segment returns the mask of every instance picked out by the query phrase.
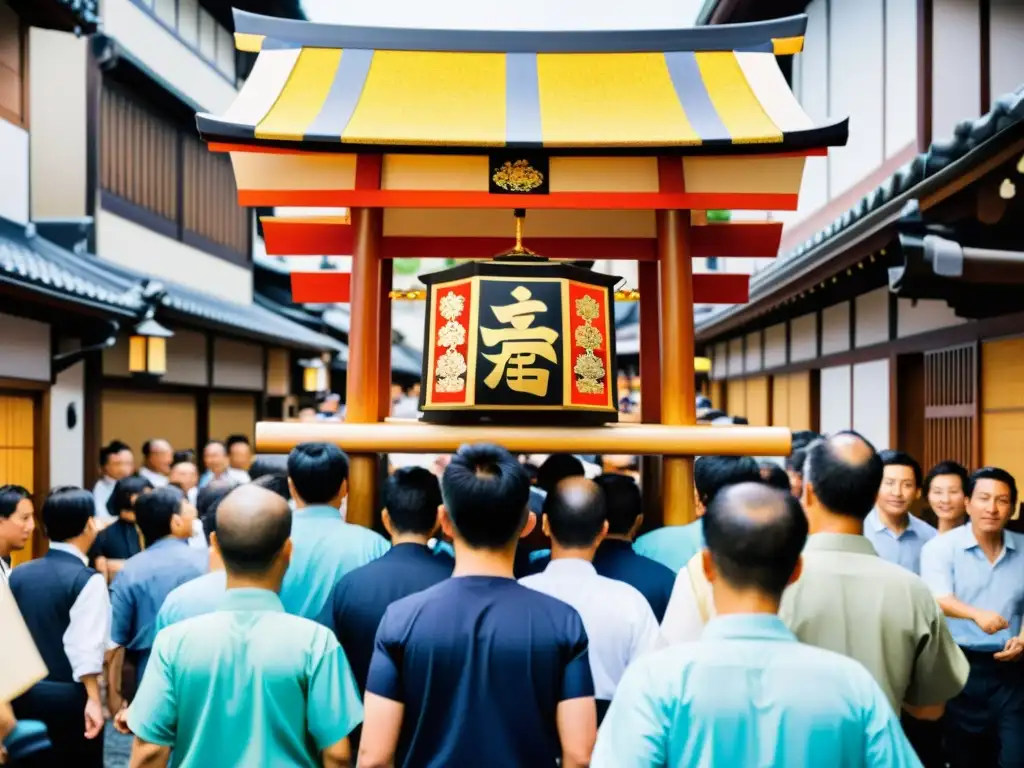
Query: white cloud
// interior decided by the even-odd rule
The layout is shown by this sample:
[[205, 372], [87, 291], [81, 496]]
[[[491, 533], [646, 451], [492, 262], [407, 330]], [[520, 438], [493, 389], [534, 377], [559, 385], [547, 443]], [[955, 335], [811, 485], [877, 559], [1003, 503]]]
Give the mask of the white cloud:
[[435, 0], [429, 3], [418, 0], [376, 0], [372, 3], [353, 0], [303, 0], [304, 9], [311, 20], [360, 26], [383, 26], [438, 29], [566, 30], [662, 29], [687, 27], [693, 24], [702, 5], [702, 0], [638, 0], [631, 2], [616, 0], [517, 0], [513, 3], [503, 0]]

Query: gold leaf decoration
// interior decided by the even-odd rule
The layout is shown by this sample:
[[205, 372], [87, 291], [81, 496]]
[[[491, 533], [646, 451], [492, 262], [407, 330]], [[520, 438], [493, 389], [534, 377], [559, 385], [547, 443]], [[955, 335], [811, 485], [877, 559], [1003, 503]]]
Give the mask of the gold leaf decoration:
[[447, 348], [437, 361], [434, 373], [436, 377], [435, 390], [440, 393], [451, 393], [464, 391], [466, 383], [463, 377], [468, 368], [465, 358], [456, 348], [465, 343], [467, 332], [465, 327], [457, 321], [465, 309], [465, 298], [450, 291], [439, 300], [439, 313], [448, 322], [437, 332], [437, 345]]
[[544, 182], [544, 174], [532, 167], [528, 161], [524, 160], [506, 161], [503, 165], [496, 169], [491, 179], [499, 188], [512, 192], [524, 193], [529, 192], [541, 186]]
[[579, 378], [575, 382], [577, 391], [582, 394], [603, 394], [606, 386], [602, 380], [607, 376], [603, 361], [594, 354], [594, 350], [600, 347], [604, 340], [601, 332], [591, 324], [600, 316], [600, 306], [594, 298], [588, 295], [575, 301], [575, 314], [584, 321], [584, 325], [577, 327], [574, 332], [574, 340], [577, 346], [582, 347], [586, 352], [577, 357], [573, 371]]

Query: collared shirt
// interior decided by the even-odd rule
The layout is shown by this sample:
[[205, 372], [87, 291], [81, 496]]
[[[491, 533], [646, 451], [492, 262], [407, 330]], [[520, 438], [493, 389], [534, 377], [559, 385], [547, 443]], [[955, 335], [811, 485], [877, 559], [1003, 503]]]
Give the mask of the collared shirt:
[[871, 511], [864, 522], [864, 536], [871, 542], [878, 554], [882, 559], [900, 566], [916, 574], [920, 574], [920, 560], [922, 547], [938, 534], [936, 529], [913, 514], [908, 514], [908, 526], [903, 532], [897, 535], [884, 525], [877, 508]]
[[203, 488], [209, 483], [214, 480], [227, 480], [237, 483], [242, 484], [250, 482], [250, 477], [248, 472], [231, 467], [228, 467], [224, 472], [215, 475], [212, 471], [208, 470], [204, 472], [200, 478], [198, 487]]
[[379, 558], [350, 572], [335, 585], [318, 620], [335, 633], [345, 652], [361, 692], [365, 689], [366, 679], [374, 649], [374, 642], [377, 630], [387, 608], [397, 600], [428, 588], [450, 577], [454, 562], [434, 556], [427, 547], [412, 542], [395, 545]]
[[628, 666], [639, 657], [660, 645], [659, 628], [652, 610], [640, 592], [627, 584], [598, 575], [592, 563], [584, 559], [552, 559], [543, 572], [520, 579], [520, 584], [556, 598], [575, 608], [581, 617], [589, 640], [589, 658], [596, 698], [607, 701], [612, 699], [620, 679]]
[[[103, 670], [104, 656], [109, 644], [111, 604], [105, 581], [102, 575], [97, 573], [90, 577], [70, 609], [70, 621], [62, 638], [63, 646], [72, 670], [73, 678], [77, 683], [83, 676], [100, 674]], [[61, 542], [50, 542], [51, 549], [73, 555], [85, 564], [89, 563], [87, 557], [74, 546]]]
[[731, 615], [715, 619], [707, 626], [703, 641], [658, 651], [641, 659], [626, 672], [600, 730], [591, 763], [594, 768], [622, 768], [655, 766], [784, 766], [788, 768], [862, 768], [919, 768], [920, 764], [883, 692], [862, 665], [837, 653], [801, 644], [777, 617], [771, 615]]
[[281, 600], [288, 612], [314, 620], [318, 618], [334, 585], [349, 572], [383, 555], [390, 547], [390, 543], [374, 531], [341, 520], [338, 508], [323, 505], [297, 509], [292, 518], [291, 540], [293, 547], [291, 562], [282, 586]]
[[116, 485], [117, 481], [109, 477], [105, 476], [99, 479], [95, 484], [92, 492], [95, 500], [95, 516], [99, 522], [103, 522], [114, 519], [108, 509], [108, 503]]
[[189, 618], [213, 612], [218, 608], [223, 599], [226, 589], [226, 574], [224, 570], [212, 571], [182, 584], [171, 591], [164, 600], [155, 619], [154, 636], [167, 627]]
[[563, 602], [525, 587], [508, 578], [481, 576], [452, 577], [426, 590], [397, 601], [388, 608], [378, 630], [366, 690], [405, 705], [395, 764], [398, 768], [422, 768], [426, 766], [486, 766], [490, 768], [554, 768], [561, 751], [555, 714], [560, 701], [593, 696], [594, 691], [587, 650], [587, 636], [578, 612]]
[[5, 582], [9, 581], [10, 573], [12, 569], [10, 565], [4, 557], [0, 557], [0, 580]]
[[630, 542], [616, 539], [605, 539], [599, 546], [594, 558], [594, 566], [600, 575], [629, 584], [641, 592], [651, 607], [658, 622], [663, 620], [670, 599], [675, 579], [675, 573], [663, 565], [645, 556], [636, 554]]
[[169, 484], [169, 480], [168, 476], [144, 466], [139, 469], [138, 475], [142, 477], [150, 482], [154, 489], [165, 487]]
[[633, 546], [636, 553], [645, 556], [666, 566], [674, 573], [678, 573], [696, 553], [704, 547], [703, 521], [699, 519], [687, 525], [663, 527], [638, 537]]
[[88, 557], [94, 562], [101, 557], [112, 560], [126, 560], [143, 551], [142, 535], [135, 523], [119, 518], [100, 531]]
[[1024, 535], [1008, 531], [1003, 532], [1004, 548], [994, 563], [990, 562], [978, 543], [971, 525], [967, 524], [937, 537], [927, 544], [922, 554], [922, 577], [936, 597], [955, 596], [958, 600], [975, 608], [994, 611], [1007, 620], [1009, 627], [990, 636], [969, 619], [948, 619], [951, 632], [959, 645], [974, 651], [1001, 651], [1009, 639], [1020, 634], [1024, 609]]
[[156, 542], [126, 562], [120, 573], [115, 577], [111, 586], [112, 625], [111, 638], [114, 646], [120, 646], [139, 654], [138, 677], [142, 677], [155, 635], [155, 619], [164, 600], [175, 587], [208, 572], [208, 554], [192, 548], [183, 540], [167, 537]]
[[172, 748], [172, 766], [186, 768], [209, 768], [216, 766], [283, 766], [320, 767], [319, 753], [346, 737], [362, 719], [362, 706], [345, 655], [330, 631], [314, 622], [285, 614], [276, 594], [262, 589], [231, 589], [223, 596], [219, 611], [178, 623], [162, 632], [154, 644], [150, 667], [128, 712], [129, 725], [137, 737], [147, 742]]
[[916, 706], [941, 704], [959, 693], [965, 684], [969, 670], [965, 657], [954, 641], [942, 612], [924, 581], [908, 570], [879, 558], [869, 540], [858, 535], [821, 533], [810, 536], [803, 554], [803, 570], [799, 580], [785, 591], [779, 615], [802, 642], [841, 653], [863, 664], [880, 685], [897, 713], [904, 702]]

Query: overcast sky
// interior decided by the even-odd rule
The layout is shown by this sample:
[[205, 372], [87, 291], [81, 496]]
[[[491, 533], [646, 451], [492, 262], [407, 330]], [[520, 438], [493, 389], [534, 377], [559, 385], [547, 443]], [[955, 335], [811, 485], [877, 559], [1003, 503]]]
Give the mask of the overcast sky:
[[649, 29], [685, 27], [693, 25], [703, 0], [518, 0], [352, 0], [303, 0], [304, 9], [311, 20], [365, 26], [392, 26], [440, 29], [513, 29], [536, 30], [577, 29]]

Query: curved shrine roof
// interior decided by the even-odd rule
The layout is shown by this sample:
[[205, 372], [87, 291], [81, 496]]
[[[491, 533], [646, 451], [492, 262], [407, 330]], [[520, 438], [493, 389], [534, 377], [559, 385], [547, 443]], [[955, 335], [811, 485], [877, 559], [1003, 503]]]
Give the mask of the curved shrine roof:
[[672, 30], [525, 32], [517, 31], [451, 31], [343, 26], [265, 17], [235, 10], [236, 44], [241, 50], [260, 52], [257, 63], [233, 105], [221, 116], [197, 115], [198, 130], [206, 141], [355, 152], [362, 148], [386, 147], [390, 151], [479, 152], [481, 148], [555, 150], [559, 153], [654, 154], [656, 150], [687, 154], [744, 154], [815, 149], [845, 144], [848, 132], [846, 119], [816, 127], [794, 98], [775, 57], [802, 51], [806, 15], [755, 23]]

